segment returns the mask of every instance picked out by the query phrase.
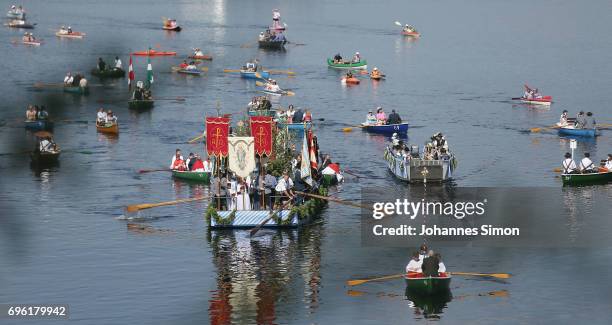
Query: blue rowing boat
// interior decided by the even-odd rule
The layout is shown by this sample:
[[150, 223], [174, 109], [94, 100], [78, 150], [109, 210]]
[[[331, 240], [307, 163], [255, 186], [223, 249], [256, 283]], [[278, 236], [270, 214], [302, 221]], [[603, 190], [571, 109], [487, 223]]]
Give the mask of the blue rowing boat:
[[51, 130], [53, 127], [53, 122], [46, 120], [41, 120], [29, 121], [25, 120], [24, 123], [25, 128], [29, 130]]
[[202, 74], [202, 71], [198, 70], [188, 69], [181, 69], [177, 70], [178, 73], [192, 75], [198, 75], [198, 76]]
[[406, 134], [409, 127], [409, 123], [405, 123], [386, 125], [370, 125], [362, 122], [362, 129], [366, 131], [371, 133], [386, 134], [391, 134], [395, 133], [402, 134]]
[[[266, 79], [270, 77], [270, 73], [267, 71], [260, 71], [256, 72], [244, 70], [241, 70], [240, 73], [241, 77], [247, 79], [260, 79], [262, 78]], [[258, 74], [259, 76], [255, 75]]]
[[561, 135], [573, 136], [584, 137], [595, 137], [600, 134], [599, 133], [596, 128], [590, 129], [577, 129], [572, 126], [566, 126], [568, 127], [563, 127], [559, 128], [558, 133]]

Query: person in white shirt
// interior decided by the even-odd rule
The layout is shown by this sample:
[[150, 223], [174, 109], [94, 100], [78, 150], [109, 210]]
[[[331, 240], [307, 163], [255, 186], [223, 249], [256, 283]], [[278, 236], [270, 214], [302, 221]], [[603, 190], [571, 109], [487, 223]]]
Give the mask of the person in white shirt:
[[87, 87], [87, 83], [88, 83], [86, 79], [84, 78], [85, 77], [81, 78], [79, 82], [79, 86], [82, 88], [86, 88]]
[[107, 114], [105, 113], [103, 108], [99, 108], [97, 115], [97, 120], [96, 120], [98, 125], [100, 125], [104, 124], [106, 120]]
[[117, 122], [117, 117], [113, 114], [112, 110], [109, 110], [107, 114], [106, 113], [106, 118], [105, 122], [107, 125], [110, 124], [116, 124]]
[[393, 146], [397, 146], [399, 145], [399, 141], [400, 141], [397, 133], [393, 133], [392, 137], [391, 141], [392, 139], [392, 144]]
[[59, 31], [60, 34], [64, 35], [68, 34], [68, 30], [64, 27], [66, 26], [61, 26], [61, 27]]
[[438, 267], [439, 265], [438, 272], [441, 273], [446, 272], [446, 267], [442, 260], [441, 255], [442, 254], [436, 253], [435, 252], [435, 256], [438, 258], [439, 262]]
[[265, 35], [263, 32], [260, 32], [259, 37], [259, 41], [264, 41], [266, 36]]
[[564, 126], [568, 124], [568, 111], [566, 110], [564, 110], [561, 115], [560, 117], [559, 126]]
[[194, 51], [194, 56], [199, 57], [205, 56], [204, 55], [204, 53], [200, 50], [202, 49], [196, 48]]
[[423, 271], [421, 270], [422, 260], [418, 252], [414, 252], [411, 259], [407, 265], [406, 268], [406, 273], [420, 273]]
[[122, 62], [117, 55], [114, 62], [114, 65], [115, 69], [122, 69]]
[[73, 78], [73, 77], [70, 72], [68, 72], [64, 79], [64, 84], [67, 85], [72, 85], [74, 79]]
[[51, 138], [49, 137], [44, 137], [46, 138], [42, 138], [39, 144], [39, 151], [42, 152], [55, 152], [55, 144]]
[[287, 122], [289, 123], [293, 123], [293, 117], [295, 113], [294, 106], [289, 104], [288, 109], [286, 112], [287, 118]]
[[568, 152], [567, 152], [564, 157], [565, 157], [564, 161], [562, 163], [563, 169], [563, 173], [566, 174], [575, 173], [575, 172], [577, 168], [575, 163], [573, 159], [572, 160], [572, 155]]
[[266, 90], [273, 92], [277, 92], [281, 91], [280, 87], [278, 86], [276, 81], [274, 80], [269, 80], [269, 81], [266, 85]]
[[204, 172], [212, 172], [213, 168], [213, 163], [211, 162], [209, 157], [203, 162], [204, 166]]
[[282, 195], [282, 196], [281, 200], [283, 205], [284, 205], [286, 201], [291, 200], [294, 198], [294, 194], [292, 190], [294, 184], [293, 182], [286, 172], [284, 172], [282, 176], [278, 181], [276, 187], [275, 186], [276, 193]]
[[612, 172], [612, 154], [608, 154], [608, 155], [607, 159], [605, 163], [605, 167], [607, 170]]
[[595, 169], [595, 167], [593, 163], [590, 158], [590, 153], [586, 152], [584, 154], [584, 158], [581, 160], [580, 165], [580, 171], [583, 173], [590, 173], [594, 171]]
[[358, 52], [357, 51], [353, 57], [352, 61], [355, 63], [357, 63], [361, 61], [360, 53]]

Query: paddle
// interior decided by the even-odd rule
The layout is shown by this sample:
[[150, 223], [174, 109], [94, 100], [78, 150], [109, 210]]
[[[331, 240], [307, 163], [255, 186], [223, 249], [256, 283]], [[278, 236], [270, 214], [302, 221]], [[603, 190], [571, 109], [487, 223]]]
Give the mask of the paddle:
[[242, 70], [238, 69], [224, 69], [223, 72], [228, 73], [239, 72]]
[[[370, 282], [377, 281], [381, 281], [398, 278], [405, 276], [405, 272], [401, 274], [398, 274], [381, 277], [369, 279], [351, 280], [347, 281], [347, 286], [354, 286], [359, 285]], [[476, 276], [482, 276], [498, 278], [503, 279], [511, 278], [510, 274], [504, 273], [494, 273], [490, 274], [486, 273], [479, 273], [457, 272], [448, 272], [453, 275]]]
[[364, 178], [364, 177], [354, 173], [350, 170], [345, 169], [344, 172], [357, 178]]
[[267, 70], [269, 73], [274, 74], [280, 74], [295, 75], [296, 73], [292, 71], [288, 70]]
[[152, 203], [148, 204], [148, 203], [143, 204], [131, 205], [126, 208], [127, 212], [136, 212], [140, 210], [163, 206], [174, 205], [180, 203], [191, 202], [206, 199], [210, 197], [206, 197], [202, 196], [204, 197], [198, 197], [171, 201], [156, 203]]
[[362, 128], [365, 126], [361, 125], [356, 125], [358, 126], [354, 126], [343, 128], [342, 131], [345, 132], [352, 132], [353, 128]]
[[171, 171], [171, 169], [166, 168], [164, 169], [142, 169], [137, 172], [139, 173], [145, 173], [161, 171]]
[[403, 26], [399, 21], [395, 21], [395, 25], [400, 26], [400, 27]]
[[188, 143], [192, 143], [206, 136], [206, 135], [204, 132], [203, 134], [188, 141]]
[[297, 191], [295, 191], [295, 193], [310, 197], [321, 199], [340, 204], [359, 208], [370, 209], [371, 207], [369, 206], [351, 202], [338, 199], [330, 197], [313, 194]]
[[546, 127], [541, 127], [543, 128], [538, 127], [529, 129], [529, 131], [533, 133], [537, 133], [543, 130], [550, 129], [554, 129], [559, 127], [556, 125], [552, 125], [554, 126]]
[[288, 201], [278, 209], [270, 214], [268, 218], [265, 219], [254, 228], [250, 230], [249, 235], [250, 233], [250, 237], [251, 237], [255, 234], [268, 222], [273, 218], [274, 214], [278, 213], [280, 211], [284, 208], [290, 203], [293, 201], [291, 200]]

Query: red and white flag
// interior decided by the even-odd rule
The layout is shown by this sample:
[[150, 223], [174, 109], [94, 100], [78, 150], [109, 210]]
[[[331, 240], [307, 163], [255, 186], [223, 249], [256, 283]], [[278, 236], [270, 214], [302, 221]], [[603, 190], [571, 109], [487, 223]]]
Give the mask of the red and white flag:
[[132, 55], [130, 55], [128, 73], [128, 86], [131, 91], [132, 82], [135, 78], [132, 61]]

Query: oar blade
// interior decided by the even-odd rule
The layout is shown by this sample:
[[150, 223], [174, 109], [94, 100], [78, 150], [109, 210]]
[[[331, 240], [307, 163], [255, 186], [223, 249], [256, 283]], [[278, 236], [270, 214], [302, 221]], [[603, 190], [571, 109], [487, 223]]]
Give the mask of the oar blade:
[[541, 128], [532, 128], [531, 127], [530, 132], [535, 133], [539, 133], [541, 130]]
[[347, 280], [347, 285], [350, 286], [355, 286], [360, 285], [369, 281], [370, 280], [349, 280], [348, 282]]
[[343, 128], [342, 131], [345, 132], [352, 132], [353, 128], [351, 127], [346, 127], [348, 128]]

